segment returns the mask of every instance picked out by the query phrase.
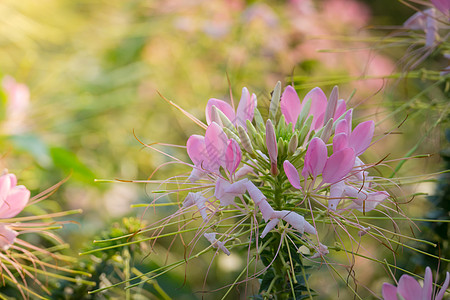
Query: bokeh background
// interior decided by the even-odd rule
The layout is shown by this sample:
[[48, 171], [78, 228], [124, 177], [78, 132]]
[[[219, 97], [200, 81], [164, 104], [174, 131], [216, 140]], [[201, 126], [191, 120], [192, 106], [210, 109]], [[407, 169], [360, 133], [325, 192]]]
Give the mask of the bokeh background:
[[[106, 254], [78, 257], [78, 253], [92, 248], [94, 239], [133, 231], [158, 217], [144, 208], [131, 208], [131, 204], [150, 203], [153, 199], [150, 193], [154, 186], [143, 183], [120, 183], [113, 180], [146, 180], [158, 166], [168, 161], [165, 157], [142, 146], [139, 141], [146, 143], [160, 142], [183, 145], [190, 135], [202, 131], [192, 121], [162, 99], [158, 92], [202, 120], [208, 98], [230, 99], [230, 89], [235, 99], [239, 99], [241, 89], [245, 86], [257, 95], [260, 111], [268, 106], [271, 91], [278, 79], [285, 85], [293, 83], [302, 97], [311, 87], [320, 86], [328, 95], [334, 85], [339, 85], [341, 97], [346, 99], [355, 91], [351, 104], [357, 107], [357, 118], [371, 118], [378, 122], [377, 138], [383, 138], [364, 159], [375, 162], [389, 154], [389, 159], [424, 154], [432, 157], [407, 160], [395, 176], [414, 176], [397, 194], [434, 193], [438, 171], [446, 168], [438, 152], [445, 148], [444, 128], [448, 125], [448, 83], [438, 75], [447, 63], [438, 48], [417, 66], [410, 63], [425, 53], [410, 47], [424, 39], [419, 33], [406, 38], [401, 26], [406, 19], [423, 7], [413, 2], [337, 0], [246, 1], [242, 0], [92, 1], [47, 0], [37, 1], [2, 0], [0, 4], [0, 75], [26, 85], [29, 90], [29, 101], [24, 101], [14, 115], [2, 113], [0, 166], [17, 174], [20, 182], [35, 194], [69, 176], [67, 180], [50, 199], [39, 204], [47, 211], [82, 208], [83, 213], [66, 218], [78, 223], [66, 225], [59, 233], [70, 246], [65, 252], [79, 260], [73, 267], [89, 269], [98, 281], [111, 282], [124, 277], [120, 270], [127, 255], [122, 248]], [[200, 294], [205, 274], [188, 269], [181, 268], [158, 280], [160, 286], [169, 296], [178, 299], [216, 298], [216, 293]], [[373, 296], [368, 289], [380, 296], [381, 282], [390, 280], [383, 266], [358, 258], [354, 268], [361, 286], [358, 290], [363, 298]], [[152, 248], [148, 245], [129, 249], [134, 265], [143, 273], [165, 262], [168, 242], [163, 241]], [[344, 300], [348, 296], [345, 284], [324, 266], [312, 278], [313, 285], [321, 294], [321, 299], [335, 299], [337, 291]], [[207, 290], [214, 290], [232, 281], [242, 268], [242, 260], [215, 261], [216, 270], [209, 272]], [[426, 211], [436, 211], [433, 203], [423, 196], [417, 196], [411, 203], [402, 207], [411, 217], [426, 217]], [[120, 298], [124, 291], [113, 291], [87, 297], [87, 289], [60, 282], [54, 288], [83, 297]], [[427, 264], [418, 256], [411, 265], [412, 251], [398, 249], [397, 262], [420, 274]], [[148, 283], [133, 297], [159, 298], [158, 284]], [[367, 243], [367, 250], [375, 256], [393, 261], [393, 255], [375, 243]], [[162, 179], [188, 170], [170, 166], [159, 169], [154, 178]], [[182, 148], [159, 146], [161, 150], [186, 160], [187, 156]], [[399, 163], [394, 161], [389, 168], [379, 168], [388, 177]], [[2, 110], [8, 112], [8, 94], [3, 92]], [[183, 251], [174, 247], [169, 255], [182, 257]], [[208, 267], [208, 257], [199, 262], [203, 270]], [[342, 267], [343, 276], [349, 269]]]

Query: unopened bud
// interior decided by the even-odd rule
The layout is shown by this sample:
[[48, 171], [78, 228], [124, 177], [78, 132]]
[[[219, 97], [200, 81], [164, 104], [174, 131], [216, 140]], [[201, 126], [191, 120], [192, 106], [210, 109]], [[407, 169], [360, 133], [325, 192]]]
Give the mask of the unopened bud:
[[336, 87], [335, 85], [329, 97], [328, 101], [324, 117], [324, 121], [323, 125], [325, 126], [328, 122], [330, 118], [333, 118], [336, 111], [337, 104], [338, 100], [338, 96], [339, 94], [337, 85]]
[[282, 82], [278, 81], [273, 91], [269, 109], [269, 118], [275, 120], [276, 115], [279, 107], [281, 94], [281, 83]]
[[278, 149], [275, 131], [271, 120], [269, 118], [266, 123], [266, 144], [269, 156], [271, 163], [271, 172], [274, 176], [278, 173], [277, 168], [277, 163]]

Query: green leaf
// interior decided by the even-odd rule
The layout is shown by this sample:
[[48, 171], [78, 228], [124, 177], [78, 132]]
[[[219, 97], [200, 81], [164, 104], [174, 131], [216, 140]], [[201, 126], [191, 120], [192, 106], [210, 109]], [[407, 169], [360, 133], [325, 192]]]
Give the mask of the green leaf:
[[94, 184], [94, 180], [96, 177], [92, 171], [83, 163], [81, 162], [75, 154], [66, 149], [58, 147], [54, 147], [50, 149], [50, 154], [53, 160], [55, 166], [63, 170], [64, 172], [73, 174], [73, 178], [77, 180], [92, 184]]

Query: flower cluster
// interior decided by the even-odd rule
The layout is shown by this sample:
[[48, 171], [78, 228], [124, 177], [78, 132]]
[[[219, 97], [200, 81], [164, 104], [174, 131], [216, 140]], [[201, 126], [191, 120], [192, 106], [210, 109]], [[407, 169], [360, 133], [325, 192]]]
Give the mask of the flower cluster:
[[[51, 231], [62, 227], [63, 222], [54, 221], [53, 218], [81, 212], [77, 210], [45, 214], [35, 214], [22, 217], [18, 216], [27, 205], [34, 204], [48, 197], [62, 182], [30, 199], [30, 191], [23, 185], [17, 185], [17, 179], [15, 175], [4, 171], [0, 178], [0, 272], [2, 273], [3, 285], [10, 284], [19, 291], [24, 300], [30, 296], [41, 299], [45, 299], [39, 293], [43, 292], [50, 295], [50, 291], [41, 281], [40, 275], [45, 273], [47, 282], [51, 278], [58, 278], [72, 283], [78, 280], [60, 273], [89, 275], [88, 273], [67, 269], [64, 265], [68, 258], [56, 252], [64, 247], [63, 241]], [[44, 237], [47, 244], [52, 241], [57, 245], [48, 248], [40, 246], [38, 242], [38, 236]], [[27, 237], [20, 237], [31, 233], [36, 235], [32, 243]], [[90, 281], [80, 280], [84, 284], [92, 285]], [[39, 292], [34, 291], [35, 287]]]
[[[375, 176], [370, 169], [382, 163], [365, 163], [364, 153], [376, 142], [374, 138], [376, 129], [374, 121], [355, 122], [353, 111], [339, 95], [338, 88], [334, 86], [328, 98], [320, 88], [311, 89], [301, 100], [293, 86], [286, 86], [283, 91], [279, 81], [272, 92], [268, 112], [257, 109], [257, 97], [244, 88], [236, 109], [232, 98], [231, 103], [218, 99], [210, 99], [206, 105], [205, 114], [206, 124], [168, 100], [204, 130], [204, 134], [195, 134], [189, 137], [186, 144], [186, 151], [192, 163], [187, 163], [151, 145], [145, 145], [190, 168], [187, 173], [160, 180], [146, 180], [146, 182], [159, 184], [160, 188], [154, 191], [155, 198], [151, 205], [160, 206], [176, 206], [175, 210], [136, 233], [151, 232], [151, 236], [129, 243], [137, 243], [150, 240], [154, 243], [161, 238], [173, 238], [170, 248], [179, 237], [185, 250], [183, 259], [160, 268], [152, 274], [154, 278], [175, 267], [184, 265], [212, 249], [215, 257], [223, 253], [229, 256], [238, 255], [246, 248], [247, 263], [240, 276], [246, 273], [246, 278], [236, 280], [230, 287], [256, 279], [260, 280], [259, 295], [269, 297], [276, 294], [278, 299], [301, 298], [315, 293], [308, 285], [309, 267], [305, 267], [304, 260], [313, 265], [327, 263], [332, 267], [331, 251], [344, 251], [351, 256], [360, 255], [348, 247], [348, 242], [359, 244], [365, 234], [382, 243], [389, 249], [393, 249], [392, 243], [399, 243], [385, 235], [393, 232], [369, 221], [370, 217], [360, 218], [364, 214], [373, 211], [384, 214], [388, 220], [391, 214], [403, 214], [397, 204], [394, 209], [390, 205], [394, 196], [387, 192], [391, 180]], [[179, 201], [172, 203], [155, 203], [173, 194]], [[330, 244], [323, 231], [335, 233], [337, 242]], [[202, 244], [208, 246], [197, 251]], [[147, 273], [132, 279], [143, 278]], [[110, 249], [106, 247], [94, 250]]]
[[[187, 152], [194, 165], [189, 180], [198, 184], [202, 191], [188, 194], [183, 204], [184, 208], [195, 206], [205, 223], [209, 222], [224, 209], [231, 206], [244, 216], [251, 215], [255, 223], [267, 222], [259, 237], [263, 238], [278, 227], [278, 232], [287, 231], [298, 236], [315, 252], [314, 258], [328, 253], [327, 247], [320, 243], [316, 246], [306, 235], [318, 235], [314, 222], [314, 207], [328, 211], [330, 216], [336, 216], [353, 209], [363, 212], [374, 210], [378, 204], [389, 198], [389, 193], [380, 189], [367, 170], [370, 166], [363, 163], [359, 157], [371, 144], [375, 127], [373, 121], [362, 122], [353, 128], [352, 119], [353, 109], [347, 109], [345, 101], [339, 98], [337, 86], [333, 90], [328, 100], [321, 88], [312, 89], [304, 98], [302, 102], [292, 86], [287, 86], [282, 94], [280, 82], [273, 92], [269, 115], [265, 122], [256, 106], [256, 96], [244, 88], [237, 112], [227, 102], [211, 98], [206, 105], [207, 128], [204, 136], [194, 135], [187, 140]], [[205, 232], [205, 237], [217, 248], [229, 254], [224, 242], [230, 233]], [[216, 233], [224, 237], [219, 240], [215, 238]]]

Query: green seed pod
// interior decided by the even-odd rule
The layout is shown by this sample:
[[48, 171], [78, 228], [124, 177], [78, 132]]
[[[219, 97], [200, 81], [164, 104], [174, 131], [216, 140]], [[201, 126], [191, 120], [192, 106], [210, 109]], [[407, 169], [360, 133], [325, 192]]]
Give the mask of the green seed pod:
[[302, 128], [303, 124], [307, 118], [308, 115], [310, 110], [311, 104], [311, 99], [309, 98], [304, 102], [302, 110], [297, 120], [297, 122], [295, 128], [296, 130], [300, 130]]
[[331, 136], [332, 132], [333, 122], [333, 118], [330, 118], [327, 123], [323, 128], [323, 130], [320, 136], [321, 140], [322, 139], [326, 144], [327, 142]]
[[223, 112], [217, 109], [217, 112], [221, 120], [224, 127], [225, 128], [227, 128], [232, 131], [236, 134], [238, 134], [237, 133], [236, 129], [234, 125]]
[[254, 112], [254, 118], [256, 126], [257, 131], [260, 132], [264, 132], [266, 131], [265, 126], [265, 124], [261, 115], [258, 109], [256, 108]]
[[238, 132], [241, 142], [242, 146], [248, 153], [252, 154], [254, 151], [251, 141], [247, 133], [243, 127], [242, 126], [238, 126]]
[[214, 104], [211, 109], [211, 122], [216, 122], [219, 126], [223, 127], [223, 124], [221, 120], [218, 112], [219, 110]]
[[288, 145], [288, 154], [294, 154], [298, 146], [298, 135], [299, 134], [295, 133], [294, 134], [291, 138]]
[[281, 115], [281, 116], [276, 127], [276, 132], [280, 134], [278, 135], [283, 135], [281, 134], [285, 131], [286, 123], [284, 115]]
[[226, 134], [228, 138], [231, 138], [235, 140], [239, 143], [241, 143], [240, 138], [232, 131], [226, 127], [223, 127], [223, 129]]
[[272, 93], [272, 98], [270, 103], [269, 112], [269, 117], [271, 120], [275, 120], [278, 109], [280, 104], [281, 90], [281, 83], [282, 82], [278, 81]]
[[312, 124], [313, 118], [312, 114], [311, 116], [309, 116], [307, 120], [304, 122], [303, 126], [300, 131], [299, 138], [299, 145], [302, 145], [304, 142], [307, 135], [310, 130]]

